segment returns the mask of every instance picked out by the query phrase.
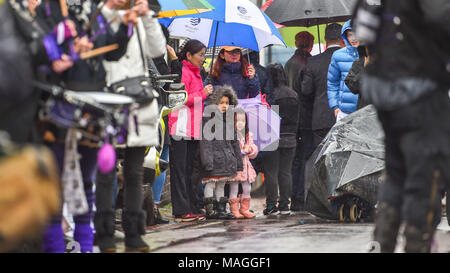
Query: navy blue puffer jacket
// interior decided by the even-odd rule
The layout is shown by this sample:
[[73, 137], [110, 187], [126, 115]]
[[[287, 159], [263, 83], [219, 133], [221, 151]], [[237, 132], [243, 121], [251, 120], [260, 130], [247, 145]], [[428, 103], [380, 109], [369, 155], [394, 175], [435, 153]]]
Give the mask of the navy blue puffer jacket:
[[334, 52], [329, 68], [327, 78], [327, 82], [328, 88], [327, 92], [329, 105], [332, 110], [338, 108], [343, 112], [348, 114], [353, 112], [356, 110], [358, 99], [358, 95], [352, 93], [349, 88], [345, 85], [344, 81], [353, 63], [358, 57], [357, 48], [352, 46], [346, 38], [344, 34], [345, 30], [351, 30], [350, 21], [349, 19], [342, 28], [341, 35], [345, 41], [346, 47], [338, 50]]
[[241, 64], [239, 61], [238, 63], [224, 64], [220, 80], [218, 81], [212, 77], [212, 85], [216, 87], [217, 86], [229, 85], [232, 86], [239, 100], [240, 99], [244, 99], [256, 97], [259, 94], [260, 88], [259, 80], [257, 74], [252, 80], [246, 77], [242, 77], [241, 72]]

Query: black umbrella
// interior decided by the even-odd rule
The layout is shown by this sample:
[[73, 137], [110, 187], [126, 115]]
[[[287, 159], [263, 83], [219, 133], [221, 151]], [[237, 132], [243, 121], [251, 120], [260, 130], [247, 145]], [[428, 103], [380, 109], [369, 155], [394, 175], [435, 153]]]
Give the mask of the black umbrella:
[[319, 47], [320, 53], [320, 37], [319, 24], [326, 24], [336, 22], [342, 22], [351, 18], [353, 10], [358, 0], [274, 0], [267, 8], [265, 12], [273, 22], [287, 26], [299, 26], [308, 27], [316, 25], [318, 30]]
[[271, 20], [277, 23], [287, 26], [301, 26], [308, 27], [320, 24], [326, 24], [334, 22], [342, 22], [350, 19], [354, 8], [358, 0], [275, 0], [265, 11]]
[[384, 144], [383, 139], [384, 135], [375, 110], [374, 106], [367, 106], [336, 123], [308, 161], [306, 167], [306, 178], [305, 189], [306, 197], [305, 204], [306, 210], [318, 216], [330, 219], [349, 218], [353, 221], [370, 216], [372, 210], [377, 202], [377, 194], [382, 172], [384, 168]]

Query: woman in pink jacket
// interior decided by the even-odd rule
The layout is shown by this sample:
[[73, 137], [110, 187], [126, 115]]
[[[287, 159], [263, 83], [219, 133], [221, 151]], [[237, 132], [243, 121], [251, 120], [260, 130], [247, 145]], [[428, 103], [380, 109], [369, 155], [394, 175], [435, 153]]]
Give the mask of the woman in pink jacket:
[[170, 156], [170, 178], [171, 194], [173, 213], [176, 221], [191, 221], [205, 219], [204, 215], [200, 214], [198, 209], [195, 203], [200, 179], [192, 178], [194, 159], [200, 137], [201, 123], [203, 112], [203, 101], [214, 91], [211, 85], [204, 87], [200, 73], [200, 70], [205, 60], [206, 46], [197, 40], [190, 40], [185, 45], [179, 55], [179, 59], [183, 64], [181, 82], [185, 84], [185, 89], [188, 94], [187, 103], [180, 109], [174, 112], [169, 115], [169, 133], [171, 137]]
[[[230, 209], [232, 213], [237, 219], [246, 218], [253, 218], [256, 216], [249, 211], [251, 198], [250, 194], [251, 190], [251, 184], [256, 180], [256, 173], [249, 159], [255, 159], [258, 153], [258, 148], [253, 142], [252, 134], [249, 132], [247, 115], [243, 109], [237, 108], [235, 114], [236, 129], [240, 145], [241, 153], [243, 164], [243, 171], [238, 172], [230, 186], [230, 192], [229, 199]], [[242, 186], [243, 192], [240, 199], [237, 197], [240, 183]]]

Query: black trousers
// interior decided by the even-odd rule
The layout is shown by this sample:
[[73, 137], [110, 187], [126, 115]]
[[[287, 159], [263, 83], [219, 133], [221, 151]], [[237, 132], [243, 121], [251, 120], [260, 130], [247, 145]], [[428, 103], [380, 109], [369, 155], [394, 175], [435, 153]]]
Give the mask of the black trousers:
[[267, 205], [276, 205], [278, 200], [279, 207], [284, 207], [289, 206], [291, 194], [292, 194], [292, 180], [291, 171], [292, 164], [295, 154], [295, 148], [279, 148], [275, 151], [269, 152], [263, 159], [263, 164], [265, 180], [266, 200]]
[[[145, 151], [146, 147], [128, 147], [124, 149], [123, 173], [124, 177], [124, 209], [135, 212], [142, 210], [142, 194], [143, 172], [143, 163], [145, 155]], [[103, 175], [101, 172], [97, 172], [96, 199], [96, 205], [97, 211], [111, 210], [113, 203], [113, 186], [116, 169], [115, 169], [111, 172]]]
[[299, 202], [304, 202], [305, 196], [305, 187], [304, 189], [305, 181], [305, 166], [307, 161], [313, 152], [313, 135], [312, 130], [300, 130], [296, 148], [295, 157], [292, 166], [292, 198]]
[[171, 198], [173, 211], [173, 215], [177, 216], [189, 213], [198, 213], [198, 193], [201, 181], [199, 173], [197, 153], [198, 141], [196, 140], [176, 140], [172, 138], [171, 140], [170, 153], [169, 155], [170, 159], [170, 180]]
[[441, 199], [443, 192], [450, 182], [450, 100], [446, 92], [435, 92], [406, 107], [391, 112], [377, 111], [385, 132], [386, 156], [386, 181], [380, 186], [379, 197], [380, 203], [386, 203], [399, 211], [402, 218], [407, 224], [415, 227], [425, 232], [433, 232], [440, 221], [441, 215]]

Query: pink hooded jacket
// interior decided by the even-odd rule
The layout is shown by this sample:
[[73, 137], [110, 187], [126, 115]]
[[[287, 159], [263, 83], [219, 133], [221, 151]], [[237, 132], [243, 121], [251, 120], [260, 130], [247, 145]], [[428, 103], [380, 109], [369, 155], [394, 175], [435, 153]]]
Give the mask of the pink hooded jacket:
[[[258, 153], [258, 149], [256, 145], [254, 144], [253, 139], [252, 133], [249, 133], [248, 140], [248, 144], [250, 147], [250, 153], [246, 155], [242, 154], [243, 167], [243, 171], [238, 172], [233, 178], [234, 181], [241, 182], [247, 182], [253, 183], [256, 179], [256, 173], [250, 161], [250, 159], [255, 159]], [[245, 143], [245, 139], [240, 139], [242, 140], [239, 140], [241, 151], [243, 150]]]
[[188, 98], [186, 104], [180, 109], [169, 114], [169, 134], [173, 136], [182, 136], [196, 139], [200, 139], [200, 134], [203, 111], [203, 102], [207, 97], [204, 91], [204, 87], [200, 73], [200, 69], [189, 62], [183, 59], [183, 64], [181, 82], [185, 84], [185, 89], [188, 94]]

